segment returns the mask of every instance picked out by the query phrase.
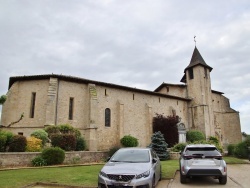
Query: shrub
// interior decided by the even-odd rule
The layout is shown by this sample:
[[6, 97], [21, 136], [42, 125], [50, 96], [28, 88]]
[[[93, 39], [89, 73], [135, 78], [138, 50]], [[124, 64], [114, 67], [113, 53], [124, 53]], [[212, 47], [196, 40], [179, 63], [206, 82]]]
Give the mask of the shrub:
[[37, 130], [32, 133], [31, 136], [39, 139], [42, 140], [42, 144], [43, 146], [49, 141], [48, 134], [45, 130], [39, 129], [41, 130]]
[[210, 141], [212, 142], [210, 143], [219, 144], [219, 141], [217, 137], [210, 136], [208, 139]]
[[247, 142], [243, 141], [244, 142], [241, 142], [236, 145], [235, 146], [234, 151], [234, 155], [239, 158], [248, 158], [248, 149]]
[[153, 134], [151, 138], [151, 142], [150, 146], [156, 153], [160, 159], [161, 160], [166, 160], [170, 158], [168, 157], [170, 157], [168, 152], [167, 149], [168, 144], [165, 141], [163, 134], [159, 131]]
[[60, 149], [62, 148], [56, 147], [49, 147], [51, 148], [47, 148], [42, 151], [41, 155], [42, 159], [44, 159], [46, 161], [47, 165], [51, 165], [62, 164], [65, 158], [65, 154], [64, 150]]
[[192, 143], [196, 141], [206, 140], [204, 133], [203, 133], [199, 131], [194, 131], [194, 130], [192, 131], [187, 131], [186, 138], [187, 136], [187, 141], [191, 142]]
[[121, 139], [120, 141], [121, 143], [124, 147], [134, 147], [138, 146], [138, 139], [130, 135], [126, 135], [122, 138]]
[[66, 151], [74, 151], [76, 148], [76, 139], [75, 135], [69, 134], [54, 134], [52, 135], [51, 136], [51, 143], [53, 147], [59, 147]]
[[81, 137], [81, 133], [78, 129], [74, 128], [74, 133], [76, 137], [76, 138], [80, 138]]
[[186, 146], [188, 144], [184, 143], [179, 143], [175, 145], [174, 146], [172, 149], [173, 152], [180, 152], [181, 151], [182, 152]]
[[234, 154], [235, 144], [229, 144], [227, 148], [228, 152], [228, 156], [229, 155], [233, 156]]
[[26, 151], [29, 152], [37, 152], [41, 151], [42, 145], [42, 140], [32, 136], [33, 137], [29, 137], [27, 138], [27, 142]]
[[45, 127], [45, 131], [48, 133], [48, 137], [51, 138], [51, 135], [54, 134], [59, 134], [60, 132], [60, 131], [59, 127], [54, 125], [50, 125], [50, 126]]
[[0, 135], [0, 152], [5, 152], [5, 150], [7, 138], [5, 135], [1, 134]]
[[[11, 140], [14, 135], [12, 132], [6, 131], [0, 131], [0, 136], [3, 135], [1, 136], [6, 137], [6, 142], [5, 140], [4, 148], [1, 149], [4, 151], [6, 151], [9, 145]], [[3, 145], [3, 140], [2, 143]]]
[[13, 136], [10, 142], [9, 147], [9, 151], [12, 152], [24, 152], [26, 147], [27, 143], [26, 137], [22, 135], [16, 135], [14, 136]]
[[169, 116], [165, 117], [165, 116], [160, 114], [156, 114], [156, 117], [153, 118], [153, 132], [157, 132], [160, 131], [163, 135], [165, 140], [168, 144], [169, 147], [171, 147], [178, 143], [178, 129], [177, 124], [179, 121], [179, 116]]
[[65, 124], [61, 124], [63, 125], [59, 125], [59, 129], [62, 134], [74, 134], [75, 132], [74, 133], [74, 129], [71, 125]]
[[42, 156], [38, 156], [34, 158], [34, 160], [33, 158], [31, 162], [33, 166], [46, 166], [47, 164], [45, 160], [45, 159], [42, 158]]
[[76, 151], [82, 151], [86, 149], [86, 143], [83, 137], [77, 137], [76, 140]]

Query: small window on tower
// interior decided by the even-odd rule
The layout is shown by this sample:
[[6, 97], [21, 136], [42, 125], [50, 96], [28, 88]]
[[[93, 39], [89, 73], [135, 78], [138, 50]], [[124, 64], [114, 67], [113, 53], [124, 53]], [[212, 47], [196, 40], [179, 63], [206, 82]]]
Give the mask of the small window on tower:
[[193, 79], [194, 77], [193, 73], [193, 69], [191, 68], [188, 70], [189, 74], [189, 79]]

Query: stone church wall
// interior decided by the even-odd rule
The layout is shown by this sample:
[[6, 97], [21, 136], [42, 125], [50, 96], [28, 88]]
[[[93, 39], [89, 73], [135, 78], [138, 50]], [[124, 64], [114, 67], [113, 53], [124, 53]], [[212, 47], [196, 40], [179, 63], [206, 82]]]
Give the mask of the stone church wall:
[[[120, 145], [120, 139], [125, 135], [130, 135], [135, 137], [139, 139], [139, 146], [145, 146], [149, 145], [152, 133], [152, 119], [156, 113], [163, 114], [166, 116], [172, 115], [172, 109], [176, 109], [176, 114], [181, 117], [185, 123], [187, 119], [187, 105], [186, 101], [184, 101], [145, 94], [137, 92], [132, 92], [114, 88], [108, 88], [97, 86], [97, 93], [99, 105], [99, 113], [100, 111], [98, 126], [98, 145], [101, 150], [107, 149], [111, 146], [115, 146]], [[105, 127], [104, 122], [104, 114], [105, 108], [111, 108], [111, 127]], [[104, 94], [106, 89], [106, 95]]]
[[[1, 124], [5, 126], [9, 125], [12, 122], [17, 121], [20, 117], [23, 112], [24, 116], [20, 122], [11, 126], [16, 134], [19, 132], [23, 132], [25, 128], [35, 129], [40, 128], [44, 126], [45, 120], [46, 104], [47, 96], [48, 80], [38, 80], [36, 81], [30, 81], [18, 82], [14, 83], [10, 89], [7, 94], [8, 100], [4, 104], [2, 110], [2, 114], [5, 114], [2, 117]], [[35, 118], [30, 118], [31, 98], [32, 92], [36, 92]]]

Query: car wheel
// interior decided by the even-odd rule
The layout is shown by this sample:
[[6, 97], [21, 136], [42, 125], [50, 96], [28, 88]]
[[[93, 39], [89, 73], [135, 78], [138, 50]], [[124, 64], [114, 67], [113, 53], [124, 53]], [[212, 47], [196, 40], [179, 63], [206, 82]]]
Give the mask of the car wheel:
[[227, 176], [223, 176], [219, 178], [219, 183], [225, 185], [227, 182]]
[[186, 175], [183, 175], [180, 170], [180, 181], [182, 184], [186, 183]]

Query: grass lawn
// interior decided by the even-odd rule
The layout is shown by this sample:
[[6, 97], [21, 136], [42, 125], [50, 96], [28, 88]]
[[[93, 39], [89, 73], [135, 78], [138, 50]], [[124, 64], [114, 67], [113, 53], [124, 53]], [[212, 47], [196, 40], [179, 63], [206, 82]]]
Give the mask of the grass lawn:
[[[24, 186], [30, 184], [37, 182], [54, 183], [69, 185], [82, 186], [97, 186], [97, 180], [98, 174], [103, 165], [104, 164], [98, 165], [81, 166], [67, 167], [52, 167], [36, 168], [28, 169], [6, 170], [1, 170], [0, 173], [1, 180], [0, 181], [0, 188], [19, 188]], [[169, 160], [161, 162], [162, 166], [162, 179], [168, 179], [173, 177], [175, 172], [179, 167], [178, 160]], [[241, 164], [246, 163], [245, 161], [232, 157], [224, 157], [225, 161], [229, 164]]]

